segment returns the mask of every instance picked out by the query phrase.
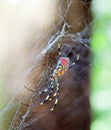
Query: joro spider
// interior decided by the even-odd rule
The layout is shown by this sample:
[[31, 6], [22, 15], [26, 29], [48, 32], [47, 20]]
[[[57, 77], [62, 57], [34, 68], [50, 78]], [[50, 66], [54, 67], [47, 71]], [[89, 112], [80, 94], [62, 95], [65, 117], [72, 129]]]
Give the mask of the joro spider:
[[[47, 92], [48, 92], [48, 94], [45, 98], [40, 104], [41, 105], [45, 104], [47, 101], [51, 101], [51, 100], [55, 99], [55, 100], [54, 104], [50, 110], [51, 111], [55, 110], [56, 106], [58, 102], [59, 96], [59, 85], [58, 78], [63, 76], [68, 69], [71, 68], [78, 62], [79, 58], [79, 54], [77, 54], [77, 57], [75, 61], [70, 65], [70, 61], [69, 57], [62, 57], [62, 55], [60, 49], [60, 44], [58, 43], [59, 59], [55, 69], [54, 70], [51, 76], [50, 77], [50, 81], [51, 81], [50, 85], [46, 88], [40, 91], [39, 92], [40, 96], [41, 95]], [[54, 94], [53, 92], [54, 87], [55, 88], [56, 89]], [[26, 87], [26, 88], [30, 90], [30, 89]]]

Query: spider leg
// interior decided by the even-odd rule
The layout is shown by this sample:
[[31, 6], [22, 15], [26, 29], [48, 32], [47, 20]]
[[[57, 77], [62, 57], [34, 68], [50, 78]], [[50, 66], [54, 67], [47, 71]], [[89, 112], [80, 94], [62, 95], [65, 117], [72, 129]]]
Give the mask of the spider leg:
[[62, 53], [61, 55], [61, 46], [59, 42], [58, 44], [58, 49], [59, 55], [61, 58]]
[[50, 77], [51, 82], [50, 86], [46, 89], [41, 92], [40, 94], [44, 94], [42, 93], [49, 91], [49, 93], [46, 97], [40, 104], [41, 105], [42, 105], [48, 101], [52, 94], [52, 93], [54, 86], [54, 82], [55, 80], [53, 76]]
[[23, 105], [27, 107], [31, 106], [29, 104], [25, 104], [21, 102], [21, 105]]
[[39, 93], [40, 95], [47, 92], [47, 91], [51, 89], [50, 88], [51, 87], [46, 88], [41, 91], [39, 91]]
[[28, 90], [32, 92], [38, 92], [36, 91], [31, 89], [24, 85], [24, 87]]
[[53, 96], [49, 98], [49, 101], [53, 100], [55, 98], [59, 92], [59, 88], [58, 87], [56, 91], [53, 95]]
[[53, 88], [52, 85], [48, 95], [47, 94], [46, 98], [39, 104], [42, 105], [48, 101], [51, 96]]
[[48, 88], [46, 88], [41, 91], [39, 91], [39, 93], [40, 95], [47, 92], [48, 90], [49, 92], [51, 88], [52, 90], [54, 86], [53, 85], [54, 80], [55, 80], [53, 76], [50, 76], [51, 84]]
[[51, 99], [54, 99], [56, 96], [55, 102], [53, 106], [50, 110], [51, 111], [55, 110], [56, 106], [58, 102], [59, 96], [59, 84], [57, 83], [56, 91]]
[[69, 68], [71, 68], [79, 61], [80, 57], [78, 53], [76, 60], [72, 63], [73, 64], [68, 67]]

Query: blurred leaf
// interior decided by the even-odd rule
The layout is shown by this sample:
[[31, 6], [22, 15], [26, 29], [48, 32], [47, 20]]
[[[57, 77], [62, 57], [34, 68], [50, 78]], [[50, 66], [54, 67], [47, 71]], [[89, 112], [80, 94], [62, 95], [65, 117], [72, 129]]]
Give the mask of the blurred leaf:
[[91, 102], [93, 117], [93, 121], [91, 126], [91, 130], [111, 130], [111, 124], [110, 126], [111, 120], [111, 56], [111, 37], [110, 39], [111, 33], [111, 9], [110, 4], [111, 6], [111, 0], [108, 1], [108, 2], [105, 0], [93, 0], [92, 9], [94, 16], [92, 39], [92, 43], [91, 45], [94, 52], [95, 52], [94, 55], [93, 65], [91, 74], [92, 78], [91, 76], [92, 89]]

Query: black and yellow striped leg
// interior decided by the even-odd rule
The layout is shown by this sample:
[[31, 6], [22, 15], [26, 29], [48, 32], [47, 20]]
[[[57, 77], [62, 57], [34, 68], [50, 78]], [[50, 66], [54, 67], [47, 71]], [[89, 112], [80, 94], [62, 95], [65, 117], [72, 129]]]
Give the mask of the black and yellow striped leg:
[[42, 94], [48, 91], [49, 91], [49, 93], [46, 97], [40, 104], [41, 105], [42, 105], [48, 101], [49, 99], [50, 98], [51, 98], [52, 93], [54, 86], [54, 81], [55, 81], [53, 76], [51, 76], [51, 80], [50, 78], [51, 82], [51, 83], [50, 87], [47, 88], [43, 90], [40, 94]]
[[56, 91], [51, 99], [52, 101], [55, 97], [56, 98], [55, 101], [54, 105], [53, 106], [50, 110], [51, 111], [55, 110], [56, 106], [58, 102], [59, 96], [59, 84], [57, 83]]
[[53, 88], [53, 84], [55, 79], [54, 78], [53, 76], [50, 76], [51, 83], [49, 87], [44, 89], [41, 91], [39, 91], [39, 93], [40, 95], [47, 92], [48, 91]]
[[49, 93], [46, 97], [40, 104], [41, 105], [42, 105], [48, 101], [52, 94], [53, 87], [52, 87], [49, 92]]
[[50, 87], [49, 87], [41, 91], [39, 91], [39, 93], [40, 95], [47, 92], [49, 89], [50, 91]]
[[71, 68], [78, 62], [80, 58], [80, 57], [78, 53], [76, 60], [72, 63], [73, 64], [68, 67]]
[[58, 49], [59, 55], [61, 58], [62, 53], [61, 55], [61, 46], [59, 42], [58, 44]]

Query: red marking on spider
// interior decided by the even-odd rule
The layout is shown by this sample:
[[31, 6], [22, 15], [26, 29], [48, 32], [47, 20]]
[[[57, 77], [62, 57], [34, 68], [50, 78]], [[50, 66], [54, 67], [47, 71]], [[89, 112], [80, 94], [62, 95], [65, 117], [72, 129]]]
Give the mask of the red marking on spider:
[[62, 65], [63, 66], [67, 66], [68, 68], [69, 64], [69, 58], [67, 57], [60, 57], [59, 59]]

